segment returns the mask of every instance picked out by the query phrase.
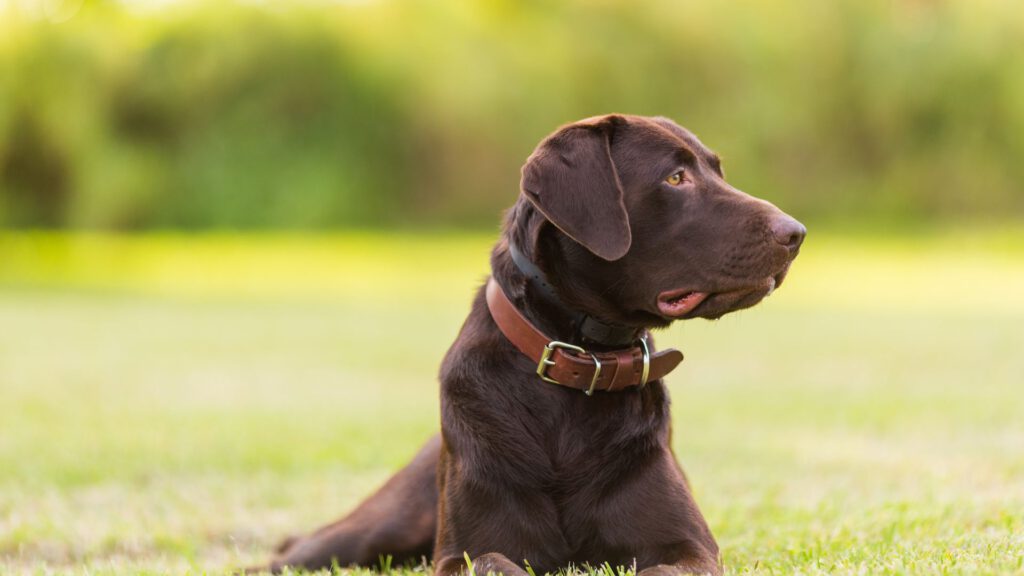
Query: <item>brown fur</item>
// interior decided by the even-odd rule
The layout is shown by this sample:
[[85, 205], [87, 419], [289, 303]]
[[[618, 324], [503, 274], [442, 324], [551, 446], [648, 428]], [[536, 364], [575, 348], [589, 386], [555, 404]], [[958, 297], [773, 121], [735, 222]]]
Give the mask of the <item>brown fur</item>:
[[[540, 573], [583, 563], [634, 566], [643, 574], [720, 573], [719, 551], [671, 448], [669, 398], [662, 380], [637, 389], [586, 396], [578, 391], [543, 382], [535, 375], [536, 366], [506, 339], [490, 317], [481, 288], [463, 328], [445, 358], [440, 372], [442, 429], [403, 470], [346, 517], [307, 536], [285, 543], [270, 568], [375, 565], [381, 555], [393, 555], [398, 562], [432, 555], [437, 575], [465, 571], [464, 552], [474, 559], [475, 573], [524, 574], [524, 560]], [[507, 248], [511, 240], [545, 272], [566, 307], [636, 330], [663, 327], [674, 321], [658, 311], [657, 296], [678, 287], [712, 294], [686, 317], [714, 318], [756, 304], [783, 278], [804, 236], [803, 226], [768, 203], [746, 195], [725, 183], [718, 158], [688, 132], [667, 119], [612, 115], [584, 120], [564, 127], [543, 141], [524, 166], [521, 197], [508, 213], [503, 234], [491, 255], [492, 272], [515, 305], [550, 337], [572, 341], [574, 335], [565, 311], [542, 300], [510, 260]], [[665, 179], [682, 168], [687, 180], [676, 187]]]

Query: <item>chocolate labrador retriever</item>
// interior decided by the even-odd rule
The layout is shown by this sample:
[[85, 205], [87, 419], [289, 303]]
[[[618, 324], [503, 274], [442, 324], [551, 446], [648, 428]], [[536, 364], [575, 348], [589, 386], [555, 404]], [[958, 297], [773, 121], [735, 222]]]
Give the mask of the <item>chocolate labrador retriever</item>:
[[725, 183], [719, 158], [689, 132], [666, 118], [611, 115], [586, 119], [560, 128], [540, 144], [522, 169], [521, 195], [506, 217], [504, 231], [491, 256], [492, 276], [477, 294], [468, 318], [441, 365], [441, 434], [428, 442], [408, 465], [346, 517], [311, 534], [284, 543], [269, 568], [374, 565], [386, 554], [399, 561], [432, 557], [438, 576], [467, 572], [467, 556], [476, 574], [524, 575], [527, 563], [539, 574], [575, 564], [634, 566], [642, 575], [721, 572], [718, 547], [689, 490], [687, 480], [671, 449], [668, 391], [661, 378], [683, 358], [676, 350], [655, 351], [649, 331], [680, 319], [713, 318], [754, 305], [780, 285], [804, 238], [804, 226], [769, 203], [749, 196]]

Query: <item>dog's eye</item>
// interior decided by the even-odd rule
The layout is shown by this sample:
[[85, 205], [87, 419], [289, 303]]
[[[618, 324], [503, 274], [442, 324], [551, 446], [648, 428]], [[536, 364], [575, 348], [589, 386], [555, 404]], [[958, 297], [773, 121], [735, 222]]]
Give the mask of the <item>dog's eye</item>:
[[669, 184], [673, 186], [677, 186], [683, 181], [684, 171], [678, 171], [664, 180]]

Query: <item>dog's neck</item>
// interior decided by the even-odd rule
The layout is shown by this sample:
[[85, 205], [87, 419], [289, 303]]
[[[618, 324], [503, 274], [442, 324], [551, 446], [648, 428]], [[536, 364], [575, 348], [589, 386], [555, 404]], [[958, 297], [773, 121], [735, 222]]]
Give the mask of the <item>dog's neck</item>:
[[642, 333], [642, 329], [614, 324], [595, 317], [566, 305], [541, 269], [510, 240], [505, 238], [496, 248], [492, 256], [492, 274], [516, 307], [541, 331], [557, 340], [587, 348], [604, 349], [617, 349], [631, 346]]

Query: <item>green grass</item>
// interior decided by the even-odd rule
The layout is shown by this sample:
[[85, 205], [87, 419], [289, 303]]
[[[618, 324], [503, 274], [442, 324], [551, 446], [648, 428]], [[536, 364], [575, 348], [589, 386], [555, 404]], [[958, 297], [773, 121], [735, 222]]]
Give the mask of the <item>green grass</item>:
[[[488, 237], [475, 235], [196, 236], [168, 235], [127, 236], [0, 233], [0, 573], [148, 574], [221, 573], [262, 559], [279, 538], [337, 517], [401, 465], [438, 426], [436, 369], [487, 269]], [[1024, 233], [1012, 231], [888, 239], [812, 235], [785, 286], [761, 306], [714, 322], [688, 322], [661, 333], [659, 343], [681, 347], [688, 359], [668, 378], [674, 401], [675, 445], [732, 574], [1024, 574]]]

